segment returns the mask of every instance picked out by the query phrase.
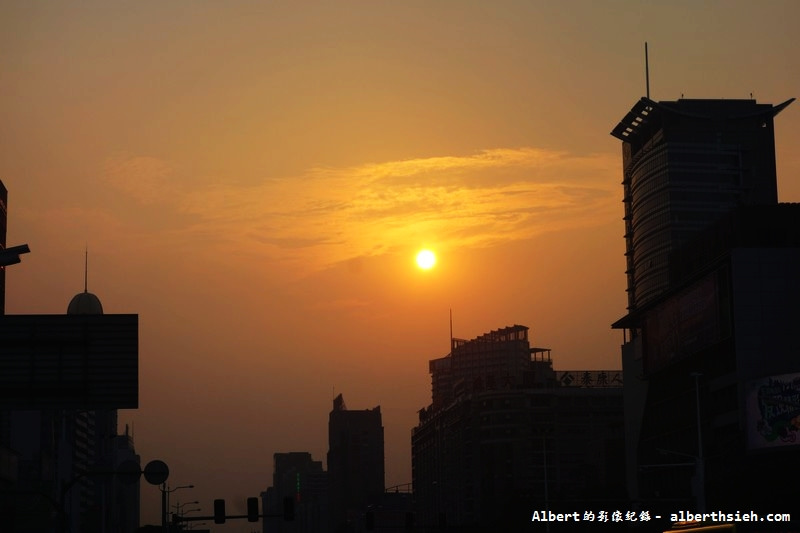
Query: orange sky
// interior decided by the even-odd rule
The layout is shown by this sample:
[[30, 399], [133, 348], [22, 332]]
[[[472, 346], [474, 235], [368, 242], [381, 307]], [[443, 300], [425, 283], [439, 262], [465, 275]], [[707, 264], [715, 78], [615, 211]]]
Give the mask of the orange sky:
[[[121, 412], [121, 422], [131, 424], [142, 462], [160, 458], [172, 467], [171, 485], [196, 484], [172, 499], [200, 500], [209, 515], [213, 498], [226, 498], [233, 510], [271, 484], [273, 452], [306, 451], [324, 462], [327, 449], [327, 418], [334, 393], [342, 392], [350, 409], [382, 407], [386, 438], [386, 485], [410, 482], [410, 432], [419, 409], [431, 401], [427, 360], [447, 354], [449, 308], [453, 310], [455, 336], [467, 338], [514, 323], [530, 326], [533, 345], [550, 347], [557, 369], [618, 368], [621, 334], [608, 326], [625, 312], [620, 146], [608, 133], [645, 91], [643, 43], [649, 40], [652, 98], [754, 98], [776, 104], [800, 95], [796, 25], [800, 4], [792, 1], [427, 2], [101, 2], [0, 2], [0, 176], [9, 190], [9, 245], [28, 243], [32, 251], [7, 272], [8, 313], [64, 313], [69, 299], [83, 288], [83, 252], [89, 245], [89, 289], [100, 297], [107, 313], [140, 314], [140, 409]], [[795, 103], [775, 119], [780, 200], [800, 202], [800, 111]], [[158, 522], [158, 490], [143, 483], [143, 523]], [[440, 261], [431, 272], [417, 270], [413, 256], [422, 245], [435, 249]], [[249, 532], [245, 523], [218, 529]]]

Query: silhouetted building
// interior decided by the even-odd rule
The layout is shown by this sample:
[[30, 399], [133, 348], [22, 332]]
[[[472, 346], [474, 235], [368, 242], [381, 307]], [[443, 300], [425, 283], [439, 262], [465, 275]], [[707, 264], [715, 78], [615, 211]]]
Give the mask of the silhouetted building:
[[384, 462], [384, 434], [380, 407], [364, 410], [348, 410], [340, 393], [334, 400], [333, 407], [329, 417], [329, 449], [327, 458], [330, 498], [331, 531], [335, 533], [351, 530], [362, 523], [365, 511], [371, 506], [380, 504], [385, 485]]
[[68, 315], [0, 315], [0, 481], [0, 529], [20, 533], [68, 531], [131, 533], [139, 526], [139, 499], [138, 482], [125, 484], [113, 473], [124, 460], [139, 463], [130, 435], [117, 435], [117, 407], [136, 407], [138, 403], [138, 317], [134, 315], [103, 315], [99, 299], [85, 290], [70, 302]]
[[530, 348], [527, 327], [517, 325], [496, 330], [470, 340], [453, 339], [449, 355], [429, 362], [432, 379], [432, 404], [419, 412], [419, 424], [412, 432], [412, 471], [416, 524], [422, 528], [451, 527], [481, 530], [528, 530], [533, 509], [569, 510], [597, 508], [601, 505], [619, 504], [623, 498], [624, 461], [622, 391], [622, 371], [555, 371], [547, 348]]
[[623, 177], [629, 313], [612, 326], [625, 330], [622, 358], [625, 375], [627, 482], [630, 497], [645, 508], [667, 510], [678, 507], [704, 510], [753, 509], [765, 512], [795, 507], [791, 480], [775, 473], [800, 468], [800, 408], [795, 400], [800, 394], [800, 342], [792, 329], [800, 318], [800, 205], [778, 204], [774, 146], [773, 117], [794, 100], [775, 106], [740, 100], [683, 100], [657, 103], [643, 98], [611, 133], [623, 141]]
[[290, 521], [283, 520], [280, 516], [263, 519], [263, 533], [324, 533], [328, 531], [328, 474], [323, 470], [321, 461], [314, 461], [308, 452], [274, 453], [273, 485], [262, 495], [263, 507], [268, 514], [279, 515], [283, 514], [284, 498], [290, 498], [294, 503], [294, 520]]
[[643, 97], [612, 131], [612, 135], [623, 141], [623, 192], [628, 288], [628, 309], [637, 309], [669, 288], [668, 258], [670, 253], [695, 234], [738, 205], [767, 205], [777, 203], [777, 188], [773, 118], [793, 100], [777, 106], [758, 104], [753, 100], [682, 100], [659, 102]]

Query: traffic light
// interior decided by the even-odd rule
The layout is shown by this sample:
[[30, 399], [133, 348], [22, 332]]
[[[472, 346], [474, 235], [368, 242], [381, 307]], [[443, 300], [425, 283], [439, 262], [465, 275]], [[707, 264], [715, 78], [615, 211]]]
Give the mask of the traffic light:
[[259, 506], [257, 497], [247, 497], [247, 520], [250, 522], [257, 522], [259, 519]]
[[217, 524], [221, 524], [225, 523], [226, 519], [225, 506], [225, 499], [214, 499], [214, 522]]
[[293, 521], [295, 517], [294, 500], [291, 496], [286, 496], [283, 500], [283, 516], [284, 520], [289, 521]]

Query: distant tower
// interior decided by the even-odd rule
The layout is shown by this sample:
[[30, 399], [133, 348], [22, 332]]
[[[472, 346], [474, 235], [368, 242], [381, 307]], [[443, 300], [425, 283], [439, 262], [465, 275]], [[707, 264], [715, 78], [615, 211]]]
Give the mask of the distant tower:
[[379, 406], [365, 410], [348, 410], [340, 393], [334, 400], [329, 419], [329, 438], [328, 467], [330, 498], [331, 531], [348, 530], [345, 524], [355, 516], [362, 515], [368, 506], [379, 504], [385, 488], [384, 469], [384, 430]]

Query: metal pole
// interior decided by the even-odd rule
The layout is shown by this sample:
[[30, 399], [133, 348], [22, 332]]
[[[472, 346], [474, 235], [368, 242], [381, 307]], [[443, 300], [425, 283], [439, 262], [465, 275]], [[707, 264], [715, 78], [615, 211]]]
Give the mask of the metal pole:
[[696, 460], [697, 464], [696, 468], [697, 500], [698, 512], [702, 513], [705, 512], [705, 496], [704, 463], [701, 420], [699, 384], [699, 379], [702, 374], [698, 372], [694, 372], [690, 375], [695, 379], [696, 405], [697, 429], [698, 447], [698, 451]]
[[649, 67], [648, 48], [647, 42], [645, 42], [645, 55], [646, 77], [646, 95], [649, 100], [650, 94], [649, 71]]
[[161, 500], [162, 514], [162, 527], [163, 533], [168, 533], [167, 514], [167, 493], [166, 484], [163, 482], [161, 490], [162, 496]]
[[[547, 454], [546, 437], [546, 433], [542, 433], [543, 454], [544, 476], [544, 485], [545, 507], [547, 512], [549, 518], [549, 504], [548, 485], [547, 460]], [[550, 532], [549, 519], [548, 517], [546, 524], [546, 530], [548, 533]]]

